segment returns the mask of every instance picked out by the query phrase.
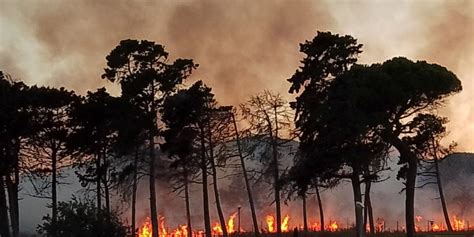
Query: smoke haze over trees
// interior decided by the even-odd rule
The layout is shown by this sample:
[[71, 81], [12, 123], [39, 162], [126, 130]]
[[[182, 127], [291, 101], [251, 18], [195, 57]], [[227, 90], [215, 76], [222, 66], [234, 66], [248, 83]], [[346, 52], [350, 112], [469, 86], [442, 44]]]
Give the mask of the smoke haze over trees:
[[[474, 87], [472, 66], [474, 62], [474, 3], [467, 1], [442, 1], [425, 4], [410, 1], [356, 4], [348, 2], [339, 5], [329, 1], [261, 2], [250, 4], [243, 2], [196, 1], [131, 3], [83, 0], [72, 6], [57, 1], [41, 6], [34, 2], [15, 3], [7, 1], [0, 3], [0, 237], [19, 237], [21, 232], [32, 232], [44, 215], [42, 231], [50, 236], [63, 236], [62, 224], [75, 218], [88, 219], [101, 235], [106, 235], [108, 227], [115, 228], [119, 236], [132, 235], [149, 216], [153, 237], [166, 232], [162, 225], [176, 226], [186, 223], [188, 232], [201, 230], [208, 237], [219, 227], [224, 237], [241, 230], [226, 222], [228, 216], [243, 215], [242, 228], [247, 231], [257, 228], [264, 234], [272, 230], [262, 222], [268, 215], [275, 216], [275, 232], [279, 236], [283, 230], [283, 217], [291, 214], [290, 229], [304, 223], [304, 230], [320, 221], [315, 190], [320, 194], [326, 220], [335, 220], [361, 237], [366, 235], [366, 223], [374, 231], [374, 217], [384, 217], [388, 228], [403, 228], [409, 237], [421, 229], [418, 214], [437, 219], [442, 211], [438, 198], [441, 194], [447, 223], [449, 214], [468, 219], [474, 218], [471, 178], [474, 124]], [[429, 174], [432, 167], [436, 168], [438, 188], [433, 188], [420, 174]], [[70, 215], [75, 207], [95, 215]], [[84, 202], [73, 200], [71, 193], [84, 198]], [[397, 15], [391, 21], [385, 19], [389, 12]], [[452, 141], [459, 145], [446, 149]], [[303, 199], [305, 214], [300, 213]], [[249, 204], [256, 207], [252, 214]], [[393, 203], [394, 209], [383, 203]]]

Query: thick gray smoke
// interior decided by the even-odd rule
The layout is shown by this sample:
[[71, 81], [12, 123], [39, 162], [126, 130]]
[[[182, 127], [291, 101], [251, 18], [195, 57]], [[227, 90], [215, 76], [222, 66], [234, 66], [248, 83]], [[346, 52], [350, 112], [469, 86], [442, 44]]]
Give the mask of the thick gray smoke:
[[[352, 35], [365, 45], [360, 62], [367, 63], [380, 62], [392, 57], [402, 55], [415, 59], [424, 59], [444, 65], [456, 73], [462, 81], [464, 90], [447, 102], [447, 107], [439, 113], [450, 118], [448, 142], [455, 139], [462, 151], [474, 151], [474, 103], [474, 70], [474, 2], [469, 0], [435, 1], [311, 1], [307, 0], [285, 1], [220, 1], [216, 0], [196, 1], [189, 0], [169, 1], [100, 1], [88, 0], [69, 2], [53, 0], [47, 2], [31, 0], [22, 1], [2, 0], [0, 4], [0, 69], [30, 84], [61, 86], [83, 93], [105, 85], [115, 94], [120, 94], [118, 87], [99, 79], [105, 65], [105, 56], [123, 39], [131, 38], [152, 40], [165, 45], [172, 58], [192, 58], [201, 65], [191, 80], [201, 79], [211, 86], [221, 104], [237, 104], [245, 101], [248, 96], [268, 88], [286, 95], [289, 85], [285, 80], [296, 70], [302, 57], [298, 44], [314, 37], [317, 31], [329, 31]], [[397, 193], [401, 190], [401, 182], [391, 179], [386, 182], [375, 185], [374, 202], [376, 215], [390, 219], [391, 225], [397, 220], [403, 220], [403, 195]], [[353, 213], [350, 191], [346, 186], [335, 190], [324, 192], [323, 197], [327, 203], [328, 219], [342, 218], [342, 224], [352, 223]], [[184, 223], [184, 202], [168, 189], [166, 184], [161, 184], [159, 206], [173, 225]], [[237, 205], [242, 205], [242, 212], [248, 213], [245, 199], [228, 192], [223, 199], [227, 216], [235, 211]], [[31, 206], [44, 205], [33, 199], [25, 199], [22, 203], [22, 222], [33, 223], [40, 221], [40, 215], [29, 215], [28, 211]], [[200, 220], [201, 204], [199, 187], [195, 186], [193, 192], [194, 203], [192, 211], [196, 221]], [[273, 210], [268, 201], [267, 186], [258, 191], [261, 195], [261, 217]], [[144, 218], [148, 209], [146, 185], [144, 183], [140, 203], [140, 218]], [[284, 210], [296, 218], [300, 212], [300, 200], [291, 203]], [[417, 203], [437, 205], [435, 201], [424, 201], [417, 198]], [[431, 200], [435, 195], [422, 194], [416, 197]], [[314, 199], [309, 199], [309, 210], [315, 210]], [[64, 187], [63, 199], [68, 199], [68, 187]], [[227, 181], [243, 190], [243, 186], [237, 182]], [[316, 220], [315, 212], [310, 217], [311, 222]], [[29, 224], [29, 229], [34, 229], [35, 224]], [[430, 210], [439, 210], [430, 205]]]

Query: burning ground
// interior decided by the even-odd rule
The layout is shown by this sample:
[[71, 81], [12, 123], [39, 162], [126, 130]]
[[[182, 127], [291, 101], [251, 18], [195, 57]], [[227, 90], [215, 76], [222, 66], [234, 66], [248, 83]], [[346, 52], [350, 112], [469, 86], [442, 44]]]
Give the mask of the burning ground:
[[[474, 227], [474, 173], [474, 154], [459, 153], [450, 156], [440, 164], [441, 175], [453, 227], [460, 230]], [[373, 184], [372, 201], [377, 229], [388, 231], [400, 230], [404, 229], [404, 195], [400, 192], [403, 187], [402, 183], [395, 178], [398, 167], [393, 157], [391, 165], [392, 171], [386, 171], [383, 176], [389, 178], [385, 181]], [[233, 169], [219, 170], [221, 195], [221, 201], [229, 230], [237, 231], [238, 219], [238, 207], [241, 206], [241, 231], [252, 231], [251, 217], [242, 176], [239, 175], [238, 167]], [[333, 189], [323, 191], [321, 195], [324, 207], [327, 230], [339, 230], [349, 228], [354, 224], [352, 195], [352, 191], [349, 183], [344, 183]], [[184, 200], [180, 194], [174, 193], [167, 182], [160, 182], [157, 190], [158, 198], [158, 212], [160, 216], [160, 228], [170, 235], [183, 236], [186, 219]], [[442, 230], [446, 228], [444, 222], [436, 186], [430, 185], [416, 191], [415, 211], [420, 230]], [[260, 228], [264, 231], [269, 232], [275, 231], [274, 209], [270, 184], [262, 179], [253, 184]], [[21, 202], [22, 220], [25, 230], [33, 231], [41, 220], [40, 214], [33, 214], [47, 212], [46, 208], [40, 208], [41, 203], [29, 196], [23, 196], [24, 200]], [[282, 207], [282, 214], [286, 221], [286, 229], [292, 231], [295, 227], [302, 228], [303, 224], [302, 211], [302, 201], [298, 199], [290, 199]], [[146, 233], [149, 223], [149, 209], [147, 183], [142, 181], [138, 190], [137, 219], [142, 233]], [[194, 230], [202, 230], [202, 195], [200, 185], [191, 185], [191, 216]], [[309, 229], [320, 230], [318, 206], [315, 195], [310, 195], [307, 201]], [[82, 188], [75, 182], [74, 175], [71, 171], [71, 179], [66, 180], [74, 185], [61, 187], [61, 198], [67, 199]], [[218, 233], [220, 229], [214, 206], [214, 201], [211, 197], [211, 213], [212, 225], [214, 233]], [[298, 144], [294, 143], [286, 152], [284, 160], [287, 166], [291, 165], [291, 154]], [[130, 209], [121, 208], [125, 221], [130, 217]], [[252, 162], [251, 167], [255, 170], [259, 169], [259, 162]], [[209, 195], [213, 197], [212, 188]], [[117, 206], [122, 204], [117, 202]]]

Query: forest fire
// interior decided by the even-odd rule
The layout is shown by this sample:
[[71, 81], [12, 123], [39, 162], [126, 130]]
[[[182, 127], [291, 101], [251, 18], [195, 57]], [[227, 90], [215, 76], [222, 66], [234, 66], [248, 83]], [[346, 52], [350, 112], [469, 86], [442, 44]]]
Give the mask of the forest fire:
[[231, 234], [235, 232], [235, 224], [234, 226], [235, 219], [237, 215], [237, 213], [233, 213], [235, 214], [232, 214], [229, 218], [227, 225], [227, 230], [229, 234]]
[[283, 232], [288, 232], [289, 230], [288, 224], [289, 220], [289, 215], [286, 215], [283, 220], [281, 226], [282, 233]]
[[[159, 216], [159, 237], [188, 237], [188, 225], [180, 225], [175, 229], [171, 231], [167, 230], [164, 216]], [[428, 221], [428, 225], [423, 225], [423, 220], [428, 219], [419, 215], [415, 217], [417, 232], [443, 232], [448, 230], [443, 223], [437, 223], [433, 221]], [[456, 216], [453, 216], [452, 222], [453, 231], [465, 231], [470, 230], [469, 225], [467, 221]], [[138, 230], [138, 237], [152, 237], [152, 227], [150, 219], [148, 216]], [[237, 213], [233, 213], [229, 217], [226, 225], [228, 234], [236, 233], [239, 227], [236, 224]], [[271, 233], [276, 233], [276, 218], [272, 215], [267, 215], [265, 218], [267, 228], [263, 227], [264, 231]], [[290, 215], [287, 214], [283, 217], [281, 227], [281, 232], [288, 232], [295, 226], [302, 229], [301, 225], [290, 226]], [[336, 220], [329, 220], [328, 224], [324, 228], [326, 231], [333, 232], [341, 231], [341, 227]], [[377, 218], [375, 225], [375, 232], [379, 233], [388, 231], [392, 231], [390, 229], [386, 230], [384, 218]], [[211, 227], [213, 236], [223, 236], [223, 229], [219, 222], [215, 222]], [[321, 231], [321, 226], [319, 222], [314, 222], [309, 225], [309, 229], [312, 231]], [[204, 231], [200, 230], [193, 231], [192, 236], [199, 237], [204, 236]], [[366, 231], [370, 232], [370, 227], [367, 224]], [[242, 227], [239, 231], [243, 232]]]
[[222, 228], [218, 222], [215, 222], [212, 228], [213, 234], [215, 235], [219, 235], [223, 234], [223, 232]]
[[268, 232], [273, 233], [277, 230], [274, 229], [275, 218], [271, 215], [267, 215], [266, 217], [267, 229]]
[[159, 236], [162, 237], [167, 237], [167, 232], [165, 226], [165, 218], [164, 216], [160, 216], [159, 219]]
[[458, 219], [455, 215], [453, 218], [453, 230], [458, 231], [466, 230], [465, 229], [465, 220], [461, 219]]
[[[266, 217], [267, 231], [270, 233], [275, 233], [276, 231], [276, 224], [275, 217], [272, 215], [267, 215]], [[281, 231], [284, 232], [288, 232], [289, 230], [289, 221], [290, 217], [291, 216], [287, 215], [283, 218], [281, 225]]]
[[141, 237], [152, 237], [152, 226], [150, 222], [150, 218], [147, 217], [145, 221], [142, 225], [140, 229], [139, 228], [138, 236]]
[[330, 223], [327, 229], [332, 232], [333, 232], [337, 231], [339, 227], [336, 221], [332, 221], [328, 222]]

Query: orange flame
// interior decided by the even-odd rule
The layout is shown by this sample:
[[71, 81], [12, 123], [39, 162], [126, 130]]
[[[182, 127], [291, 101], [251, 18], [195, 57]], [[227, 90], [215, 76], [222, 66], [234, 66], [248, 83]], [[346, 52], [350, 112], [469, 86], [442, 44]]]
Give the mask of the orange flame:
[[152, 237], [152, 226], [150, 222], [150, 218], [147, 217], [145, 221], [142, 225], [138, 233], [138, 237]]
[[[276, 231], [276, 226], [275, 217], [272, 215], [267, 215], [266, 217], [267, 231], [270, 233], [275, 233]], [[289, 230], [289, 222], [290, 216], [288, 215], [286, 215], [283, 220], [281, 224], [281, 228], [282, 232], [288, 232]]]
[[432, 231], [438, 232], [436, 231], [441, 231], [441, 227], [437, 224], [433, 224], [432, 227]]
[[275, 232], [275, 218], [271, 215], [267, 215], [266, 218], [267, 228], [268, 232], [273, 233]]
[[458, 219], [455, 215], [453, 218], [454, 221], [453, 230], [457, 231], [461, 231], [465, 229], [465, 220], [461, 219]]
[[314, 222], [314, 223], [310, 225], [310, 230], [316, 231], [320, 231], [321, 230], [321, 226], [319, 222]]
[[164, 216], [160, 216], [159, 219], [159, 237], [167, 237], [167, 232], [165, 226], [165, 218]]
[[338, 225], [336, 221], [332, 221], [330, 220], [328, 228], [329, 231], [333, 232], [338, 230]]
[[187, 237], [188, 233], [188, 230], [187, 225], [179, 225], [179, 227], [172, 232], [171, 232], [170, 236], [173, 237]]
[[286, 215], [283, 220], [282, 225], [281, 223], [281, 228], [282, 232], [288, 232], [289, 230], [288, 225], [289, 219], [289, 215]]
[[229, 234], [231, 234], [235, 232], [235, 227], [234, 222], [237, 215], [237, 213], [233, 213], [235, 214], [232, 214], [229, 218], [227, 225], [227, 229]]
[[212, 229], [213, 230], [213, 234], [218, 235], [222, 235], [223, 233], [222, 229], [219, 223], [217, 222], [216, 221]]

